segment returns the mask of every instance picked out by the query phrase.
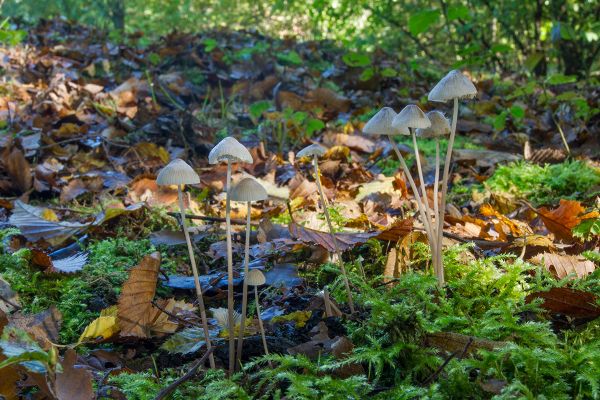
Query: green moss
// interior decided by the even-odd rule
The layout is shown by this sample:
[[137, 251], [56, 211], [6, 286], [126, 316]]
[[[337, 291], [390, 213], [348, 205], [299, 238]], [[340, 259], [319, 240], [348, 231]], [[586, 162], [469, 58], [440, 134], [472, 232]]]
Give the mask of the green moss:
[[[111, 375], [108, 379], [110, 383], [114, 385], [125, 395], [128, 400], [150, 400], [154, 399], [160, 390], [166, 387], [180, 377], [179, 371], [168, 369], [161, 371], [160, 379], [156, 378], [153, 373], [149, 371], [137, 373], [124, 373], [116, 375]], [[198, 399], [202, 392], [202, 390], [198, 383], [193, 381], [187, 381], [177, 387], [175, 391], [168, 398], [174, 400]]]
[[556, 203], [560, 199], [583, 199], [593, 196], [594, 187], [600, 184], [600, 169], [593, 167], [582, 161], [566, 161], [562, 163], [542, 166], [525, 162], [512, 163], [498, 167], [493, 176], [484, 183], [485, 187], [492, 191], [506, 192], [529, 200], [535, 205]]

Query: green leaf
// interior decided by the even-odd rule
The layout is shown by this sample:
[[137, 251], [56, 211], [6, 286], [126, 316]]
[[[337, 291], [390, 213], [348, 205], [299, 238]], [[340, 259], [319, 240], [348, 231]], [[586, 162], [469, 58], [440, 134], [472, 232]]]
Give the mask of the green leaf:
[[388, 67], [385, 67], [381, 72], [381, 76], [387, 78], [394, 77], [398, 74], [396, 70], [392, 68]]
[[325, 126], [324, 122], [318, 119], [312, 118], [310, 118], [306, 123], [306, 133], [308, 136], [312, 136], [312, 134], [325, 128]]
[[431, 26], [437, 22], [440, 16], [440, 10], [423, 10], [411, 16], [409, 19], [408, 27], [410, 32], [415, 36], [428, 30], [430, 26]]
[[558, 85], [562, 84], [573, 83], [577, 81], [577, 80], [576, 76], [570, 75], [564, 75], [559, 73], [557, 74], [552, 75], [546, 79], [546, 83], [550, 85]]
[[504, 129], [506, 125], [506, 117], [507, 113], [508, 112], [504, 111], [503, 112], [497, 115], [493, 120], [493, 125], [495, 129], [495, 130], [500, 131]]
[[205, 47], [204, 49], [206, 53], [210, 52], [216, 48], [218, 43], [217, 42], [216, 40], [211, 38], [206, 38], [208, 39], [204, 39], [203, 43]]
[[157, 53], [153, 52], [148, 55], [148, 61], [155, 66], [159, 64], [161, 60], [160, 56]]
[[448, 19], [449, 21], [453, 21], [459, 19], [465, 20], [467, 21], [471, 19], [470, 13], [468, 7], [464, 5], [457, 5], [455, 6], [450, 6], [448, 9]]
[[544, 57], [544, 53], [532, 53], [524, 62], [524, 66], [530, 71], [532, 71], [539, 63]]
[[293, 50], [286, 53], [277, 53], [277, 59], [281, 62], [285, 64], [300, 65], [304, 62], [303, 61], [299, 54], [295, 51], [294, 52]]
[[345, 64], [351, 67], [365, 67], [371, 65], [372, 61], [368, 54], [364, 53], [354, 52], [347, 52], [342, 58]]
[[520, 120], [521, 119], [525, 116], [525, 110], [521, 107], [517, 105], [512, 105], [510, 109], [511, 114], [513, 118]]
[[375, 72], [374, 68], [370, 67], [363, 70], [363, 71], [359, 77], [359, 80], [363, 81], [367, 81], [371, 79], [374, 76]]
[[253, 121], [257, 121], [262, 115], [265, 112], [272, 106], [271, 102], [267, 100], [263, 100], [254, 103], [249, 106], [249, 114]]
[[294, 112], [291, 117], [291, 121], [297, 125], [300, 125], [308, 116], [309, 115], [305, 112], [299, 111], [295, 112]]
[[600, 218], [590, 218], [592, 219], [587, 219], [583, 221], [572, 229], [572, 232], [575, 237], [581, 238], [585, 240], [594, 236], [600, 235]]
[[510, 46], [506, 44], [495, 44], [490, 48], [491, 52], [496, 53], [507, 53], [511, 51], [512, 50], [511, 46]]

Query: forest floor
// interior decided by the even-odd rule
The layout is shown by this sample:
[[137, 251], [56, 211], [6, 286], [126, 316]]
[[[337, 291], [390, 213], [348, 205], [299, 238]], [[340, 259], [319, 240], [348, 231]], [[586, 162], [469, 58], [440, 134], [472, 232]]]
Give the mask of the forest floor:
[[[423, 228], [415, 214], [416, 202], [387, 139], [361, 134], [363, 125], [383, 105], [399, 110], [409, 103], [451, 114], [450, 105], [427, 102], [427, 93], [448, 71], [439, 66], [403, 64], [381, 51], [369, 55], [345, 51], [331, 43], [282, 41], [246, 32], [207, 32], [196, 35], [172, 34], [142, 49], [129, 37], [127, 44], [114, 44], [104, 33], [55, 19], [38, 24], [21, 44], [1, 47], [0, 132], [0, 394], [5, 398], [96, 399], [235, 399], [268, 398], [292, 399], [535, 398], [600, 398], [600, 197], [600, 90], [590, 82], [556, 74], [542, 81], [514, 73], [499, 77], [474, 72], [469, 75], [479, 90], [476, 99], [461, 103], [444, 228], [445, 287], [438, 289]], [[208, 309], [226, 308], [225, 165], [208, 165], [207, 152], [225, 136], [234, 136], [249, 148], [255, 162], [234, 167], [234, 182], [249, 173], [266, 187], [270, 199], [252, 205], [251, 267], [265, 270], [267, 283], [260, 287], [260, 302], [270, 355], [264, 357], [254, 301], [250, 301], [241, 370], [228, 378], [227, 326], [217, 310], [209, 319], [217, 369], [196, 363], [206, 353], [187, 250], [177, 215], [177, 190], [156, 185], [156, 173], [173, 158], [185, 158], [200, 175], [201, 184], [186, 187], [186, 204]], [[319, 143], [329, 149], [320, 162], [321, 178], [356, 304], [356, 313], [350, 314], [338, 264], [331, 261], [333, 250], [310, 165], [293, 154], [309, 143]], [[236, 310], [241, 309], [245, 204], [232, 204]], [[430, 201], [433, 197], [435, 142], [421, 138], [419, 146]], [[397, 142], [411, 167], [415, 158], [409, 136]], [[123, 300], [134, 288], [138, 289], [134, 305]]]

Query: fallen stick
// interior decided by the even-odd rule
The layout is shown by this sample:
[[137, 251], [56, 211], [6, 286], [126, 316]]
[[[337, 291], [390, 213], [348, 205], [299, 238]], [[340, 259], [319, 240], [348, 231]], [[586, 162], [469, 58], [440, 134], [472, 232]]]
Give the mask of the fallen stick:
[[211, 347], [199, 360], [195, 362], [188, 372], [165, 388], [160, 391], [154, 399], [155, 400], [161, 400], [166, 398], [180, 385], [193, 377], [198, 369], [202, 366], [210, 354], [214, 351], [215, 347]]

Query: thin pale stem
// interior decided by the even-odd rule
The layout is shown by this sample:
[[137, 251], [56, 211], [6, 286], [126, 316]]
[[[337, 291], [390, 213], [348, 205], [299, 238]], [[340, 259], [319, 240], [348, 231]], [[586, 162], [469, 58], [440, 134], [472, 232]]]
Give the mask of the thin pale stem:
[[393, 138], [390, 135], [389, 140], [401, 163], [401, 166], [408, 180], [418, 206], [418, 210], [420, 214], [427, 235], [431, 238], [433, 233], [432, 228], [429, 224], [429, 220], [426, 218], [425, 213], [424, 207], [415, 183], [406, 164], [406, 163]]
[[[194, 279], [194, 283], [199, 305], [202, 325], [207, 346], [209, 352], [212, 346], [210, 339], [207, 316], [203, 299], [202, 290], [200, 282], [196, 263], [191, 241], [187, 227], [185, 216], [185, 211], [181, 185], [178, 185], [178, 199], [181, 216], [182, 227], [187, 246]], [[215, 364], [214, 357], [211, 351], [209, 358], [210, 367], [215, 369]]]
[[444, 285], [444, 276], [442, 250], [443, 229], [446, 200], [448, 185], [449, 172], [451, 161], [453, 145], [455, 137], [458, 114], [458, 98], [454, 98], [453, 115], [452, 119], [451, 130], [445, 161], [444, 170], [442, 178], [442, 192], [439, 213], [439, 217], [437, 229], [438, 241], [440, 245], [438, 249], [438, 264], [436, 267], [436, 273], [438, 280], [438, 284], [440, 287]]
[[241, 364], [246, 317], [247, 312], [248, 290], [247, 278], [249, 269], [249, 252], [251, 220], [251, 202], [247, 202], [247, 219], [246, 230], [245, 245], [244, 268], [243, 293], [242, 302], [242, 310], [240, 327], [238, 336], [237, 349], [237, 355], [236, 359], [239, 367]]
[[350, 311], [351, 313], [355, 313], [352, 295], [346, 270], [341, 256], [341, 252], [339, 248], [335, 234], [328, 211], [327, 207], [327, 203], [324, 196], [322, 186], [320, 180], [318, 165], [318, 160], [316, 154], [313, 160], [313, 162], [315, 173], [315, 179], [320, 197], [321, 202], [323, 209], [324, 214], [327, 222], [334, 246], [339, 265], [343, 275], [344, 283], [346, 289]]
[[229, 349], [229, 376], [232, 376], [235, 368], [235, 333], [234, 318], [233, 314], [234, 308], [233, 276], [232, 244], [230, 210], [231, 212], [230, 197], [231, 176], [232, 172], [231, 161], [227, 160], [227, 167], [226, 190], [226, 235], [228, 279], [228, 293], [227, 295], [228, 303]]
[[[269, 355], [268, 347], [264, 328], [261, 317], [260, 310], [260, 305], [257, 286], [254, 286], [255, 301], [256, 313], [257, 311], [257, 316], [259, 327], [261, 334], [262, 342], [264, 349], [265, 355]], [[270, 360], [268, 364], [272, 367]]]
[[435, 228], [432, 221], [431, 212], [429, 205], [423, 173], [422, 171], [420, 155], [416, 138], [415, 129], [413, 128], [409, 128], [411, 132], [412, 137], [415, 156], [420, 183], [422, 196], [422, 201], [425, 208], [425, 214], [431, 229], [430, 245], [431, 249], [432, 259], [434, 266], [437, 254], [437, 240], [436, 242], [437, 237]]
[[[439, 186], [439, 179], [440, 157], [440, 147], [439, 138], [436, 137], [435, 141], [436, 145], [435, 171], [434, 186], [434, 215], [436, 219], [436, 226], [439, 222], [439, 200], [438, 196]], [[434, 226], [435, 234], [437, 234], [437, 227]]]

